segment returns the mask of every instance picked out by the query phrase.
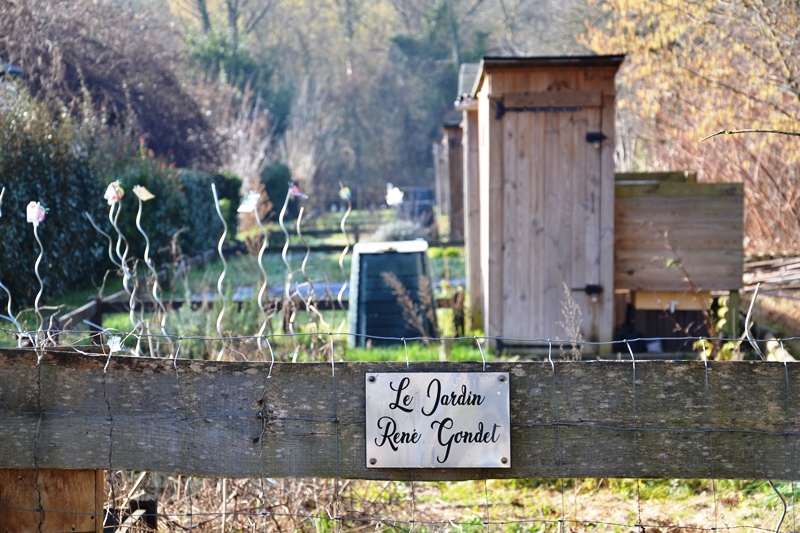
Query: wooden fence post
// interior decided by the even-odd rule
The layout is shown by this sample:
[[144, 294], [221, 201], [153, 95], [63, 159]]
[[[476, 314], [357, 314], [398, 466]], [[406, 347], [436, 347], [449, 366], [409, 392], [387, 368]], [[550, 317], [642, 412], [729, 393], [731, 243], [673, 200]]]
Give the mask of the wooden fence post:
[[79, 533], [101, 533], [103, 529], [104, 477], [102, 470], [73, 470], [39, 469], [37, 483], [37, 471], [33, 469], [0, 469], [0, 531], [7, 532], [40, 531], [44, 533], [59, 533], [67, 531]]

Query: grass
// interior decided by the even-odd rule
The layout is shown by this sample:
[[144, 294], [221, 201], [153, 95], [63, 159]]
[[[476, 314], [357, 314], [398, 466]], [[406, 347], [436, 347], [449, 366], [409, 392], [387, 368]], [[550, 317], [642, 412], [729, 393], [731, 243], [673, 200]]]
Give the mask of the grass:
[[[352, 249], [343, 261], [343, 271], [338, 264], [341, 252], [321, 253], [311, 253], [308, 257], [305, 276], [302, 270], [305, 254], [294, 253], [286, 257], [291, 268], [293, 281], [305, 282], [309, 278], [313, 283], [336, 282], [350, 282]], [[226, 286], [238, 287], [243, 286], [259, 287], [262, 281], [257, 255], [241, 253], [226, 260], [226, 274], [224, 280]], [[202, 267], [189, 270], [188, 278], [183, 278], [175, 282], [173, 292], [176, 297], [182, 297], [187, 288], [195, 294], [215, 290], [218, 279], [223, 270], [223, 263], [216, 259]], [[429, 253], [432, 279], [463, 279], [465, 275], [465, 264], [463, 248], [448, 248], [449, 252], [445, 254], [436, 249], [431, 249]], [[274, 250], [264, 254], [263, 265], [267, 273], [269, 286], [280, 286], [284, 284], [287, 274], [287, 268], [279, 250]]]
[[[256, 295], [262, 279], [256, 255], [241, 253], [227, 259], [223, 290], [228, 297], [226, 322], [222, 331], [227, 335], [251, 335], [256, 333], [261, 322], [258, 309], [254, 301], [244, 303], [243, 308], [235, 312], [229, 296], [236, 287], [250, 287]], [[306, 254], [295, 254], [287, 258], [293, 271], [292, 280], [300, 283], [310, 280], [315, 284], [318, 297], [335, 298], [339, 289], [335, 286], [326, 290], [324, 282], [339, 283], [349, 281], [350, 267], [350, 253], [344, 261], [342, 270], [339, 265], [340, 252], [332, 253], [313, 253], [308, 257], [305, 273], [300, 270]], [[192, 295], [202, 295], [211, 301], [218, 299], [217, 283], [223, 271], [223, 263], [216, 258], [200, 268], [192, 268], [173, 281], [171, 287], [160, 294], [164, 302], [174, 298], [180, 299]], [[167, 330], [186, 336], [217, 337], [215, 318], [222, 306], [218, 301], [212, 312], [182, 310], [172, 313], [168, 319]], [[433, 279], [449, 279], [463, 276], [464, 269], [463, 250], [458, 248], [436, 248], [430, 250]], [[122, 289], [122, 280], [118, 273], [111, 272], [102, 285], [73, 292], [58, 301], [59, 314], [64, 314], [81, 306], [101, 292], [105, 297]], [[337, 331], [347, 318], [344, 313], [328, 312], [323, 313], [324, 324], [304, 312], [298, 315], [296, 331]], [[287, 279], [287, 269], [279, 250], [273, 250], [265, 254], [263, 263], [270, 287], [281, 287]], [[457, 360], [480, 360], [480, 352], [473, 347], [449, 346], [443, 347], [449, 358]], [[132, 327], [128, 313], [104, 316], [104, 327], [123, 332], [130, 332]], [[454, 337], [451, 309], [438, 309], [437, 314], [442, 337]], [[377, 352], [371, 356], [359, 354], [363, 358], [373, 357], [379, 360], [405, 360], [405, 353], [401, 357]], [[32, 312], [22, 313], [20, 320], [26, 328], [35, 328], [35, 317]], [[0, 346], [16, 346], [16, 340], [8, 333], [0, 332]], [[421, 360], [438, 359], [441, 346], [429, 349], [436, 354], [420, 355]], [[281, 330], [280, 317], [275, 317], [269, 332], [276, 333]], [[0, 327], [9, 330], [13, 329], [11, 323], [1, 322]], [[148, 272], [140, 267], [140, 275], [146, 277]], [[136, 344], [130, 338], [125, 345]], [[149, 295], [150, 290], [139, 292]], [[296, 345], [290, 348], [296, 353]]]
[[[330, 332], [334, 333], [334, 353], [337, 361], [401, 362], [407, 361], [434, 361], [477, 362], [494, 360], [494, 356], [485, 348], [483, 357], [475, 341], [470, 339], [441, 341], [428, 344], [418, 341], [408, 341], [406, 345], [382, 346], [367, 348], [347, 347], [347, 336], [336, 334], [344, 321], [343, 332], [347, 332], [347, 313], [340, 311], [324, 311], [320, 313], [325, 323], [320, 322], [319, 317], [306, 311], [300, 311], [295, 318], [295, 332], [301, 334], [295, 338], [282, 335], [281, 315], [275, 315], [271, 317], [266, 333], [278, 361], [309, 362], [330, 360], [327, 345], [330, 341]], [[210, 310], [183, 308], [171, 312], [166, 323], [166, 330], [174, 335], [180, 334], [184, 339], [180, 356], [197, 359], [206, 359], [213, 356], [221, 345], [207, 339], [219, 338], [216, 328], [216, 320], [222, 308], [218, 300]], [[229, 302], [223, 315], [223, 337], [257, 336], [261, 321], [256, 302], [247, 302], [241, 310]], [[131, 349], [136, 346], [136, 336], [125, 336], [133, 330], [128, 312], [105, 315], [102, 326], [125, 337], [124, 346]], [[241, 354], [240, 359], [251, 359], [256, 352], [256, 342], [254, 338], [236, 338], [228, 343], [236, 353]], [[437, 314], [443, 337], [452, 337], [452, 310], [439, 308]], [[154, 326], [150, 326], [153, 334], [159, 333], [153, 330]]]

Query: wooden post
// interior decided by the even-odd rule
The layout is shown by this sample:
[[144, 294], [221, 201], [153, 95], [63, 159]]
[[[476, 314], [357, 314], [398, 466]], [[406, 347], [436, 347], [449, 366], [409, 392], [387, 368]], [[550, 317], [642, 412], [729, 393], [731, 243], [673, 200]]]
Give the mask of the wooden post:
[[37, 474], [36, 469], [0, 469], [0, 531], [4, 532], [41, 531], [45, 533], [61, 533], [66, 531], [80, 533], [100, 533], [103, 529], [104, 477], [102, 470], [70, 470], [40, 469]]
[[446, 159], [446, 178], [449, 182], [447, 189], [449, 210], [447, 214], [449, 218], [449, 237], [451, 241], [461, 241], [464, 237], [463, 177], [463, 155], [461, 122], [445, 122], [443, 141]]
[[479, 169], [478, 112], [476, 101], [472, 101], [463, 107], [464, 115], [462, 124], [463, 132], [462, 136], [463, 142], [462, 154], [463, 158], [463, 202], [467, 289], [472, 328], [482, 330], [484, 326], [483, 321], [483, 296], [481, 278], [481, 247], [480, 238], [481, 226]]

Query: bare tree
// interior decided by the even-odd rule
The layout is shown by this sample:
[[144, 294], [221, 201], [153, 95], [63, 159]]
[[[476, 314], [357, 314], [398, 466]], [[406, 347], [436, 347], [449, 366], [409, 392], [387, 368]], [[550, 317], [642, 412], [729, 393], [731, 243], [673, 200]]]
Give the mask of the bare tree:
[[282, 140], [282, 151], [283, 159], [291, 171], [293, 179], [299, 182], [305, 191], [312, 195], [319, 169], [335, 148], [338, 129], [328, 109], [329, 95], [323, 83], [315, 86], [307, 76], [303, 81], [294, 101], [289, 119], [289, 124]]
[[144, 137], [148, 147], [160, 155], [168, 156], [178, 165], [215, 164], [217, 144], [211, 128], [196, 102], [184, 90], [177, 71], [182, 59], [173, 51], [174, 35], [149, 13], [122, 7], [111, 8], [110, 0], [28, 0], [24, 2], [0, 0], [0, 57], [24, 70], [24, 83], [34, 96], [54, 104], [54, 113], [62, 113], [64, 104], [81, 113], [82, 106], [90, 105], [110, 124], [128, 124], [135, 133]]
[[270, 161], [275, 138], [270, 116], [260, 95], [247, 88], [241, 96], [236, 91], [223, 87], [217, 87], [224, 96], [216, 106], [214, 125], [223, 143], [223, 154], [221, 158], [221, 169], [232, 172], [242, 180], [242, 194], [258, 189], [261, 172]]

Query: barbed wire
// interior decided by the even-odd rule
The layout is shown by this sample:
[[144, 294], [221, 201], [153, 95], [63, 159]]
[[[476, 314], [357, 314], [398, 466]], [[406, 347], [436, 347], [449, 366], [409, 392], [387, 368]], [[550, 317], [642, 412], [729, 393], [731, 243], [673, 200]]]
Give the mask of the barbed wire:
[[[594, 341], [536, 337], [516, 337], [492, 335], [440, 336], [407, 336], [401, 337], [322, 330], [318, 331], [255, 334], [201, 335], [150, 333], [139, 333], [137, 327], [130, 331], [104, 327], [100, 332], [90, 329], [53, 329], [19, 330], [0, 327], [0, 334], [28, 339], [38, 334], [48, 338], [58, 338], [62, 335], [80, 336], [67, 344], [56, 344], [52, 341], [45, 341], [44, 346], [77, 347], [90, 340], [99, 340], [104, 337], [119, 336], [175, 342], [182, 340], [193, 340], [209, 342], [220, 342], [244, 340], [323, 337], [352, 338], [368, 341], [386, 341], [396, 344], [407, 342], [439, 343], [444, 342], [476, 342], [499, 341], [505, 346], [515, 343], [514, 348], [522, 352], [537, 348], [546, 348], [550, 345], [559, 346], [574, 345], [587, 348], [616, 347], [629, 358], [627, 344], [651, 341], [670, 341], [693, 342], [704, 341], [741, 342], [743, 338], [719, 335], [713, 336], [684, 335], [680, 336], [636, 336], [608, 341]], [[800, 334], [771, 339], [779, 343], [784, 343], [800, 340]], [[698, 356], [704, 351], [701, 346], [695, 350], [690, 350]], [[766, 339], [756, 339], [757, 342], [766, 342]]]

